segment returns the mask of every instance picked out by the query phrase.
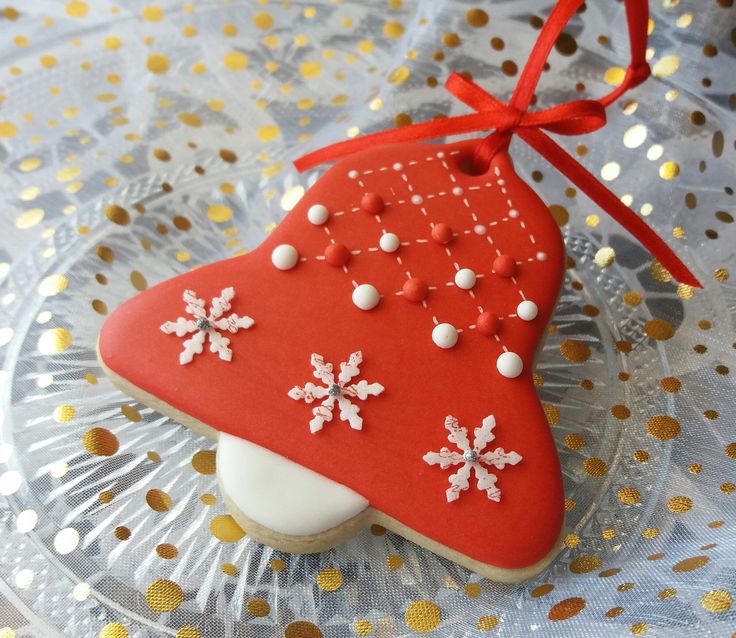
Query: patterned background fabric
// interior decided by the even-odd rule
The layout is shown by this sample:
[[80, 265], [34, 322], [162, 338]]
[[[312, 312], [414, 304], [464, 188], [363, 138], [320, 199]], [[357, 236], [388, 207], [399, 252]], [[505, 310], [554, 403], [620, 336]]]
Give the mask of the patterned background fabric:
[[[701, 292], [681, 284], [521, 141], [511, 147], [518, 171], [547, 202], [569, 246], [568, 275], [534, 378], [561, 455], [566, 491], [566, 547], [551, 567], [531, 583], [494, 584], [376, 526], [329, 553], [295, 557], [257, 545], [227, 514], [216, 486], [214, 444], [122, 395], [106, 380], [95, 358], [96, 334], [107, 312], [139, 290], [202, 264], [249, 251], [271, 231], [323, 169], [299, 176], [289, 162], [308, 150], [365, 132], [467, 111], [440, 87], [450, 70], [463, 71], [500, 98], [507, 98], [552, 2], [539, 0], [201, 1], [34, 0], [0, 7], [0, 352], [0, 636], [313, 638], [438, 636], [730, 636], [736, 632], [736, 419], [733, 263], [736, 11], [731, 0], [653, 0], [649, 56], [655, 76], [609, 109], [609, 125], [593, 135], [560, 141], [676, 248], [706, 287]], [[537, 92], [540, 107], [602, 94], [622, 79], [628, 47], [622, 3], [589, 0], [559, 38]]]

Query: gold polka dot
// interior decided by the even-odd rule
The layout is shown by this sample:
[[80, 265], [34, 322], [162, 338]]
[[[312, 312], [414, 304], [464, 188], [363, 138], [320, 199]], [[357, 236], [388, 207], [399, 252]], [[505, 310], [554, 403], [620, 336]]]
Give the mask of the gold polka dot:
[[46, 297], [53, 296], [58, 294], [67, 288], [68, 282], [67, 277], [61, 274], [54, 274], [43, 278], [38, 287], [39, 294]]
[[460, 36], [456, 33], [452, 32], [446, 32], [442, 37], [442, 41], [444, 45], [450, 48], [454, 48], [460, 46], [461, 42]]
[[659, 78], [665, 78], [674, 74], [679, 69], [680, 60], [677, 55], [668, 55], [663, 57], [654, 64], [652, 68], [652, 76]]
[[83, 434], [82, 443], [86, 451], [93, 455], [100, 456], [110, 456], [115, 455], [119, 448], [119, 442], [116, 436], [106, 428], [96, 427], [88, 430]]
[[96, 255], [103, 261], [108, 263], [113, 261], [115, 256], [113, 250], [107, 246], [102, 245], [95, 248]]
[[357, 620], [354, 624], [355, 633], [359, 636], [364, 636], [368, 635], [372, 632], [373, 628], [372, 623], [367, 620]]
[[531, 591], [531, 596], [535, 598], [543, 597], [550, 593], [555, 589], [554, 585], [547, 583], [548, 584], [543, 584], [536, 587]]
[[683, 560], [674, 565], [671, 569], [675, 572], [688, 572], [697, 570], [705, 566], [710, 560], [708, 556], [695, 556]]
[[638, 503], [640, 500], [640, 494], [638, 490], [632, 487], [622, 487], [617, 491], [617, 495], [619, 499], [623, 504], [628, 505], [632, 505]]
[[616, 607], [609, 609], [604, 615], [608, 618], [615, 618], [622, 614], [624, 610], [624, 608], [622, 607]]
[[560, 412], [558, 408], [552, 404], [544, 403], [542, 405], [547, 421], [550, 426], [558, 425], [560, 418]]
[[105, 504], [109, 503], [113, 501], [115, 496], [113, 492], [108, 490], [103, 490], [98, 494], [98, 499], [101, 503]]
[[123, 41], [119, 37], [115, 36], [110, 36], [105, 38], [103, 43], [105, 48], [109, 50], [116, 50], [120, 49], [123, 45]]
[[492, 615], [486, 615], [479, 617], [476, 623], [476, 628], [480, 631], [489, 631], [495, 628], [499, 624], [499, 620], [496, 616]]
[[405, 83], [410, 77], [411, 73], [408, 67], [402, 65], [391, 71], [388, 77], [389, 83], [399, 85]]
[[674, 588], [665, 588], [658, 593], [658, 598], [663, 599], [668, 599], [674, 597], [678, 591]]
[[675, 438], [679, 435], [681, 428], [680, 423], [675, 419], [666, 415], [657, 415], [648, 419], [646, 425], [648, 433], [655, 438], [662, 440], [669, 440]]
[[735, 443], [731, 443], [727, 445], [724, 449], [725, 453], [729, 458], [734, 459], [736, 460], [736, 441]]
[[560, 345], [560, 352], [564, 358], [571, 362], [580, 363], [588, 360], [591, 355], [591, 349], [586, 343], [578, 340], [567, 340]]
[[224, 56], [223, 63], [230, 71], [240, 71], [245, 69], [248, 65], [248, 57], [243, 53], [239, 51], [231, 51]]
[[655, 527], [656, 528], [647, 528], [642, 532], [642, 536], [646, 539], [650, 540], [658, 537], [660, 533], [659, 529]]
[[273, 27], [274, 23], [274, 19], [269, 13], [263, 12], [258, 12], [252, 15], [253, 24], [258, 28], [262, 30], [267, 30]]
[[191, 463], [196, 472], [206, 475], [211, 475], [215, 473], [216, 469], [216, 452], [211, 450], [203, 450], [194, 454], [192, 458]]
[[561, 205], [557, 204], [551, 204], [548, 208], [556, 223], [561, 227], [567, 224], [569, 220], [569, 212], [567, 208]]
[[107, 219], [116, 224], [121, 225], [128, 225], [131, 220], [130, 215], [126, 209], [118, 205], [113, 204], [106, 206], [104, 212]]
[[267, 142], [275, 140], [280, 134], [280, 130], [278, 126], [274, 125], [268, 125], [260, 127], [257, 131], [257, 137], [260, 141]]
[[714, 279], [720, 283], [723, 283], [728, 280], [729, 276], [729, 271], [724, 268], [717, 268], [713, 274]]
[[73, 338], [70, 332], [63, 328], [54, 328], [45, 331], [39, 338], [37, 346], [40, 353], [50, 355], [64, 352], [73, 344]]
[[150, 584], [146, 591], [145, 598], [150, 608], [155, 611], [162, 612], [170, 612], [178, 608], [184, 599], [184, 594], [180, 586], [172, 581], [164, 579], [159, 579]]
[[69, 404], [62, 404], [54, 408], [53, 415], [54, 420], [58, 423], [66, 423], [70, 421], [75, 418], [76, 414], [75, 408]]
[[631, 626], [630, 631], [631, 635], [644, 635], [648, 630], [649, 624], [645, 622], [637, 622]]
[[45, 213], [43, 209], [38, 208], [34, 208], [21, 213], [16, 219], [15, 224], [17, 228], [24, 230], [34, 227], [44, 219]]
[[331, 568], [324, 568], [318, 574], [316, 580], [318, 586], [321, 590], [332, 592], [337, 590], [343, 585], [343, 575], [339, 569]]
[[238, 572], [238, 568], [234, 564], [230, 563], [223, 563], [220, 567], [221, 572], [226, 575], [231, 576], [235, 576]]
[[550, 610], [547, 617], [554, 622], [566, 620], [575, 616], [581, 612], [585, 608], [586, 604], [585, 599], [578, 597], [571, 597], [563, 600], [554, 605]]
[[680, 167], [678, 163], [673, 161], [667, 161], [660, 166], [659, 170], [659, 174], [662, 179], [666, 180], [670, 180], [676, 178], [680, 173]]
[[174, 638], [201, 638], [201, 632], [196, 628], [192, 626], [186, 626], [179, 629], [176, 634]]
[[183, 112], [178, 114], [178, 119], [183, 123], [188, 126], [193, 127], [202, 127], [202, 121], [200, 117], [193, 113]]
[[178, 555], [178, 548], [171, 544], [167, 543], [163, 543], [156, 546], [156, 552], [158, 556], [164, 559], [169, 560], [176, 558]]
[[7, 121], [0, 121], [0, 138], [7, 138], [14, 137], [17, 133], [17, 129], [16, 125], [11, 122]]
[[128, 638], [129, 634], [125, 626], [118, 622], [112, 622], [103, 627], [99, 634], [99, 638]]
[[478, 8], [474, 8], [467, 11], [465, 17], [467, 22], [472, 26], [477, 28], [482, 27], [488, 24], [489, 20], [489, 15], [482, 9]]
[[680, 380], [674, 377], [666, 377], [660, 380], [659, 385], [661, 389], [667, 392], [674, 393], [679, 392], [682, 387], [682, 384]]
[[615, 250], [612, 247], [606, 246], [599, 248], [594, 257], [594, 261], [596, 265], [600, 268], [605, 268], [609, 267], [614, 263], [616, 256]]
[[216, 497], [212, 494], [208, 493], [204, 493], [206, 494], [201, 495], [200, 500], [204, 505], [212, 505], [216, 503], [217, 501]]
[[676, 496], [670, 499], [669, 499], [667, 504], [669, 509], [674, 513], [680, 514], [688, 512], [692, 508], [693, 504], [691, 499], [687, 497], [683, 496]]
[[731, 593], [729, 591], [721, 589], [716, 589], [708, 592], [701, 597], [701, 604], [706, 611], [713, 613], [722, 613], [727, 611], [731, 608], [733, 600]]
[[468, 597], [473, 598], [480, 596], [481, 592], [481, 585], [477, 581], [472, 583], [467, 583], [464, 587], [464, 592]]
[[155, 511], [162, 512], [170, 510], [173, 505], [173, 501], [167, 493], [159, 489], [155, 488], [149, 490], [146, 494], [146, 501], [149, 507]]
[[386, 560], [387, 567], [392, 570], [398, 570], [403, 566], [404, 562], [402, 557], [398, 555], [389, 555]]
[[426, 600], [420, 600], [411, 603], [405, 611], [405, 622], [412, 630], [418, 633], [427, 633], [434, 630], [439, 626], [441, 619], [441, 612], [439, 607], [435, 604]]
[[631, 414], [630, 410], [627, 406], [623, 405], [614, 405], [611, 409], [611, 415], [620, 420], [625, 420], [629, 418]]
[[590, 458], [583, 461], [583, 468], [589, 475], [594, 477], [598, 477], [602, 476], [606, 474], [608, 470], [607, 464], [602, 459], [598, 458]]
[[569, 567], [570, 571], [574, 573], [587, 573], [598, 569], [603, 563], [602, 559], [596, 556], [590, 555], [582, 555], [572, 561]]
[[219, 204], [214, 204], [209, 207], [207, 213], [210, 220], [216, 223], [222, 223], [231, 219], [233, 215], [232, 209], [227, 206]]
[[251, 598], [246, 604], [247, 611], [252, 615], [256, 617], [264, 617], [268, 616], [271, 610], [269, 603], [265, 600], [261, 598]]
[[320, 76], [322, 72], [322, 67], [320, 63], [312, 60], [308, 60], [300, 64], [299, 68], [299, 72], [303, 77], [308, 78], [315, 78]]
[[213, 536], [224, 542], [237, 542], [245, 536], [245, 532], [236, 522], [232, 516], [228, 515], [220, 515], [213, 518], [210, 522], [210, 531]]
[[583, 436], [579, 434], [570, 434], [565, 436], [565, 444], [569, 449], [574, 450], [578, 450], [585, 446], [585, 440]]
[[134, 407], [130, 405], [122, 405], [121, 408], [121, 413], [130, 421], [135, 423], [140, 422], [142, 418], [138, 410]]
[[269, 566], [273, 571], [278, 572], [282, 572], [286, 567], [286, 562], [281, 559], [271, 559], [269, 562]]
[[69, 2], [68, 1], [65, 8], [67, 15], [72, 16], [70, 17], [78, 18], [86, 16], [89, 10], [87, 3], [79, 0], [73, 0]]
[[296, 621], [289, 624], [285, 629], [284, 638], [323, 638], [323, 634], [319, 628], [311, 622], [305, 621]]
[[621, 572], [621, 568], [612, 568], [607, 570], [601, 571], [598, 575], [598, 577], [603, 578], [608, 578], [613, 576], [616, 575]]
[[147, 287], [147, 281], [144, 275], [138, 271], [132, 271], [130, 275], [130, 279], [131, 283], [136, 290], [141, 291], [145, 290]]
[[158, 22], [164, 18], [164, 11], [161, 7], [154, 5], [150, 5], [142, 8], [141, 15], [145, 21]]
[[153, 150], [153, 154], [158, 160], [162, 161], [167, 162], [171, 160], [171, 155], [167, 150], [158, 148]]
[[155, 74], [164, 74], [170, 69], [170, 62], [167, 56], [161, 53], [156, 53], [148, 56], [147, 61], [147, 66], [148, 70]]
[[661, 319], [653, 319], [645, 323], [644, 330], [649, 337], [656, 340], [667, 340], [673, 337], [675, 333], [675, 328], [669, 321]]
[[131, 534], [130, 529], [125, 526], [119, 526], [114, 529], [114, 534], [117, 539], [121, 541], [125, 541], [131, 538]]
[[402, 24], [398, 22], [394, 21], [389, 21], [384, 24], [383, 28], [383, 32], [386, 37], [393, 39], [400, 38], [404, 33], [404, 28]]

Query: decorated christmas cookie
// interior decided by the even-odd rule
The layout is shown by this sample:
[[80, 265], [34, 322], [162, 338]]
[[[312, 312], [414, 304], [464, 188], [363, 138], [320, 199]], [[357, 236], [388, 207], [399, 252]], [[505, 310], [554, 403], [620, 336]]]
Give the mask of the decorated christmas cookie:
[[[539, 197], [517, 175], [506, 148], [512, 132], [563, 165], [574, 180], [652, 249], [676, 276], [692, 277], [662, 242], [610, 193], [578, 173], [573, 161], [539, 129], [571, 134], [590, 129], [603, 106], [597, 102], [572, 103], [537, 113], [526, 113], [539, 72], [555, 34], [581, 2], [572, 0], [558, 4], [522, 78], [522, 88], [506, 106], [466, 79], [452, 75], [448, 88], [478, 112], [336, 145], [301, 160], [301, 168], [339, 157], [268, 239], [250, 254], [203, 267], [165, 282], [127, 301], [108, 318], [99, 337], [99, 358], [113, 381], [132, 396], [203, 434], [218, 439], [217, 472], [222, 495], [234, 517], [253, 538], [288, 552], [327, 550], [375, 522], [488, 577], [514, 582], [539, 573], [557, 554], [563, 519], [563, 490], [556, 450], [532, 380], [535, 357], [553, 313], [564, 274], [564, 246], [556, 223]], [[495, 126], [498, 131], [485, 139], [442, 145], [409, 141]], [[629, 2], [636, 9], [646, 25], [646, 4]], [[643, 44], [635, 56], [643, 64]]]

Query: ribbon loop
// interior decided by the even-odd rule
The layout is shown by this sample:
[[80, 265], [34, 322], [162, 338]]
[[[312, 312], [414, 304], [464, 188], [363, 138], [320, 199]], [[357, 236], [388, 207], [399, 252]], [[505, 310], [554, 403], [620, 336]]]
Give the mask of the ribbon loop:
[[605, 107], [611, 104], [627, 90], [644, 82], [651, 72], [645, 58], [648, 18], [647, 0], [625, 0], [631, 49], [631, 62], [621, 84], [599, 100], [575, 100], [533, 112], [528, 111], [538, 81], [551, 48], [567, 22], [584, 0], [559, 0], [550, 14], [522, 72], [520, 79], [508, 103], [503, 102], [466, 77], [454, 72], [446, 80], [445, 89], [476, 112], [470, 114], [448, 117], [379, 132], [333, 144], [298, 158], [294, 163], [300, 172], [315, 166], [379, 144], [436, 139], [463, 133], [492, 130], [475, 148], [473, 159], [475, 173], [485, 173], [496, 154], [506, 149], [515, 134], [541, 154], [629, 232], [680, 282], [695, 287], [702, 287], [700, 283], [663, 240], [630, 209], [578, 162], [548, 136], [545, 131], [561, 135], [582, 135], [599, 129], [606, 124]]

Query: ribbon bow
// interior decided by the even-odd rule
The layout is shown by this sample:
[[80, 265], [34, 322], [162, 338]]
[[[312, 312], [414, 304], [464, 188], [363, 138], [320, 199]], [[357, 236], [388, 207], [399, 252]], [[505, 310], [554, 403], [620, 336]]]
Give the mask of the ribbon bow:
[[680, 282], [695, 287], [702, 287], [700, 283], [662, 238], [593, 175], [544, 132], [564, 135], [578, 135], [593, 132], [606, 124], [605, 108], [625, 92], [649, 78], [650, 70], [644, 58], [648, 10], [645, 0], [625, 0], [630, 32], [632, 61], [620, 86], [599, 100], [576, 100], [546, 109], [531, 112], [527, 110], [551, 47], [564, 26], [583, 0], [560, 0], [551, 13], [528, 59], [515, 90], [507, 104], [487, 92], [474, 82], [453, 71], [444, 85], [451, 94], [473, 109], [475, 113], [438, 119], [379, 132], [333, 144], [303, 156], [293, 163], [300, 172], [321, 164], [381, 144], [442, 138], [447, 136], [493, 129], [475, 148], [473, 162], [476, 171], [485, 172], [495, 154], [509, 145], [514, 134], [537, 151], [632, 235]]

